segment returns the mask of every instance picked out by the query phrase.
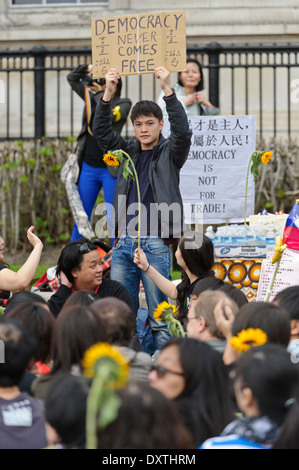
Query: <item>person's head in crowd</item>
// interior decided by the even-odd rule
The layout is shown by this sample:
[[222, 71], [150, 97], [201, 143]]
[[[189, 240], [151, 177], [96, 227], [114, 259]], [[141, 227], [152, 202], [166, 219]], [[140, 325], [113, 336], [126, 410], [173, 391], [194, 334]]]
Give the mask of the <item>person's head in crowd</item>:
[[79, 291], [74, 291], [67, 299], [64, 304], [62, 308], [63, 310], [73, 306], [88, 306], [90, 305], [97, 300], [101, 299], [100, 298], [98, 294], [92, 291], [85, 291], [81, 290]]
[[213, 270], [214, 260], [214, 247], [212, 242], [206, 235], [195, 232], [189, 236], [188, 234], [184, 235], [179, 241], [175, 255], [179, 266], [183, 269], [181, 278], [182, 280], [177, 286], [177, 301], [178, 309], [177, 318], [182, 322], [186, 317], [186, 308], [188, 292], [188, 287], [191, 283], [189, 278], [193, 276], [197, 278], [213, 277], [215, 274]]
[[240, 308], [236, 316], [232, 325], [232, 335], [237, 336], [241, 331], [249, 328], [260, 329], [266, 333], [268, 342], [275, 343], [287, 348], [290, 338], [290, 317], [288, 312], [284, 309], [278, 306], [268, 302], [250, 302]]
[[277, 305], [287, 310], [290, 316], [290, 339], [292, 340], [299, 339], [299, 285], [291, 286], [282, 290], [282, 291], [278, 292], [273, 300], [273, 304]]
[[218, 328], [214, 314], [214, 310], [218, 302], [223, 298], [226, 304], [229, 305], [234, 315], [236, 316], [239, 310], [236, 303], [224, 293], [219, 290], [214, 291], [210, 290], [203, 291], [197, 299], [192, 301], [188, 312], [187, 319], [188, 319], [187, 328], [188, 336], [195, 338], [201, 341], [204, 341], [212, 339], [226, 340], [220, 329]]
[[94, 302], [91, 308], [101, 320], [105, 326], [109, 343], [114, 345], [127, 347], [131, 344], [136, 328], [136, 319], [133, 310], [123, 301], [117, 298], [111, 297], [105, 297]]
[[220, 354], [205, 343], [192, 338], [174, 338], [170, 340], [162, 347], [159, 355], [149, 375], [150, 384], [165, 395], [169, 400], [173, 400], [178, 408], [185, 424], [191, 434], [196, 448], [207, 438], [219, 434], [232, 418], [232, 411], [229, 393], [229, 377]]
[[54, 446], [58, 444], [63, 448], [70, 449], [84, 449], [86, 440], [86, 416], [87, 400], [89, 388], [86, 381], [81, 377], [77, 377], [69, 373], [61, 373], [56, 376], [50, 384], [48, 390], [45, 400], [45, 413], [47, 438], [50, 446]]
[[214, 291], [219, 289], [225, 284], [224, 281], [215, 277], [209, 277], [202, 279], [196, 283], [193, 289], [192, 294], [192, 298], [194, 299], [198, 297], [203, 292], [207, 290], [211, 290]]
[[53, 336], [53, 345], [52, 350], [53, 366], [51, 371], [52, 375], [59, 371], [68, 372], [71, 370], [73, 365], [80, 365], [85, 351], [91, 346], [98, 342], [103, 342], [107, 341], [107, 335], [104, 323], [101, 320], [88, 306], [74, 306], [66, 309], [60, 314], [56, 321]]
[[0, 388], [15, 387], [17, 388], [30, 362], [35, 355], [38, 347], [38, 344], [36, 339], [24, 326], [14, 319], [5, 317], [0, 317], [0, 338], [1, 342], [0, 347], [0, 351], [4, 356], [0, 362]]
[[286, 418], [287, 410], [288, 400], [294, 397], [294, 392], [299, 383], [299, 366], [290, 360], [290, 356], [286, 349], [278, 344], [267, 343], [261, 346], [256, 346], [251, 348], [240, 356], [235, 365], [234, 370], [234, 386], [235, 394], [239, 409], [241, 410], [246, 417], [251, 417], [266, 416], [276, 424], [276, 430], [277, 432]]
[[40, 302], [35, 302], [34, 296], [31, 303], [28, 299], [16, 304], [14, 308], [9, 308], [9, 312], [6, 312], [5, 317], [14, 319], [20, 322], [38, 341], [38, 348], [34, 357], [34, 362], [46, 363], [50, 360], [51, 352], [51, 346], [52, 338], [55, 322], [53, 315], [49, 311], [47, 305]]
[[98, 441], [98, 449], [192, 449], [193, 446], [190, 434], [185, 427], [174, 404], [170, 401], [160, 392], [147, 384], [141, 383], [133, 383], [124, 388], [117, 391], [117, 396], [120, 398], [121, 402], [116, 419], [103, 429], [98, 431], [97, 435]]
[[64, 273], [68, 281], [75, 290], [93, 291], [102, 284], [103, 268], [100, 254], [97, 250], [98, 246], [86, 239], [82, 239], [77, 241], [72, 242], [64, 247], [59, 257], [56, 268], [57, 275]]
[[[202, 91], [204, 88], [204, 79], [203, 74], [202, 67], [200, 63], [197, 59], [188, 57], [186, 61], [186, 70], [178, 73], [178, 84], [184, 87], [184, 86], [193, 87], [195, 92]], [[192, 75], [192, 79], [190, 78]]]
[[24, 290], [13, 293], [13, 294], [7, 301], [5, 308], [4, 315], [6, 315], [13, 309], [19, 305], [25, 303], [29, 303], [29, 302], [42, 304], [45, 308], [49, 310], [47, 304], [46, 300], [40, 295], [37, 293], [30, 292], [30, 291], [29, 291]]
[[292, 450], [299, 449], [299, 443], [298, 439], [299, 429], [299, 386], [295, 387], [295, 388], [291, 397], [285, 401], [284, 406], [286, 410], [286, 416], [284, 421], [280, 429], [279, 435], [273, 445], [273, 449], [286, 450]]
[[248, 303], [248, 300], [245, 294], [242, 290], [231, 284], [227, 283], [226, 283], [218, 289], [223, 292], [229, 297], [235, 301], [239, 308]]

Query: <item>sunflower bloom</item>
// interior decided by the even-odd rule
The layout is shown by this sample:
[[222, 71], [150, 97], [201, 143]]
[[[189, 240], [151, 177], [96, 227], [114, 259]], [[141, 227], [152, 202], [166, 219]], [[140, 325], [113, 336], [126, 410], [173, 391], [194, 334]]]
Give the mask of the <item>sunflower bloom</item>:
[[273, 153], [269, 151], [265, 151], [261, 157], [261, 161], [264, 165], [268, 163], [271, 159], [273, 155]]
[[155, 311], [153, 316], [155, 320], [162, 321], [164, 320], [164, 316], [168, 314], [173, 315], [176, 313], [176, 307], [171, 304], [165, 301], [164, 301], [158, 305]]
[[89, 348], [85, 353], [82, 362], [84, 369], [84, 375], [89, 378], [93, 378], [95, 375], [98, 367], [100, 367], [104, 361], [109, 362], [112, 367], [115, 371], [114, 375], [115, 379], [113, 382], [113, 387], [117, 388], [126, 385], [128, 377], [129, 371], [129, 364], [127, 358], [116, 348], [107, 343], [96, 343]]
[[113, 155], [112, 153], [108, 153], [103, 156], [103, 160], [107, 165], [112, 166], [119, 166], [119, 162], [117, 156]]
[[238, 336], [233, 336], [230, 341], [230, 344], [237, 350], [241, 352], [245, 352], [252, 347], [259, 346], [264, 344], [268, 341], [267, 335], [264, 331], [258, 328], [249, 328], [244, 330], [243, 330], [236, 335]]

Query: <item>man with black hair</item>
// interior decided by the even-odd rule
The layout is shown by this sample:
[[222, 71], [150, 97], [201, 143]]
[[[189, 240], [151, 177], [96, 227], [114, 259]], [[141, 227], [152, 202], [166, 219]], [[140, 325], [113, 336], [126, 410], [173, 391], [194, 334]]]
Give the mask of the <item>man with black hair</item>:
[[64, 247], [60, 255], [56, 268], [56, 272], [60, 277], [61, 284], [57, 291], [51, 296], [47, 303], [50, 310], [55, 317], [58, 316], [65, 302], [74, 291], [92, 291], [97, 293], [100, 298], [109, 296], [119, 298], [128, 304], [133, 309], [133, 302], [126, 288], [120, 282], [107, 279], [103, 277], [103, 267], [101, 257], [98, 251], [98, 246], [92, 242], [85, 239], [81, 239], [70, 243]]
[[0, 449], [41, 449], [46, 447], [48, 443], [46, 437], [44, 411], [43, 402], [34, 398], [25, 392], [21, 392], [19, 388], [19, 384], [30, 361], [33, 357], [37, 349], [37, 341], [21, 324], [14, 320], [4, 317], [0, 317], [0, 331], [1, 351], [4, 352], [4, 357], [0, 357]]
[[158, 304], [168, 300], [156, 285], [140, 270], [133, 261], [135, 251], [138, 246], [138, 233], [136, 229], [138, 205], [138, 194], [140, 189], [141, 208], [140, 215], [141, 221], [140, 225], [141, 247], [145, 252], [150, 265], [154, 266], [164, 277], [170, 279], [171, 256], [168, 244], [175, 242], [182, 236], [184, 229], [183, 205], [179, 187], [179, 178], [180, 170], [187, 159], [191, 142], [192, 133], [184, 110], [170, 86], [170, 72], [164, 67], [157, 67], [155, 74], [163, 91], [170, 122], [170, 136], [166, 139], [161, 133], [164, 124], [162, 110], [154, 101], [141, 100], [132, 107], [131, 118], [134, 129], [136, 140], [126, 140], [113, 131], [109, 117], [111, 110], [111, 99], [120, 78], [116, 69], [110, 69], [106, 76], [106, 86], [103, 96], [97, 104], [93, 124], [93, 135], [106, 152], [120, 149], [125, 151], [131, 158], [137, 171], [139, 186], [132, 179], [123, 177], [123, 167], [126, 157], [120, 167], [113, 200], [115, 236], [119, 237], [112, 254], [111, 278], [116, 279], [126, 286], [133, 299], [136, 316], [139, 308], [139, 291], [140, 279], [143, 283], [148, 309], [148, 315], [153, 335], [154, 348], [159, 349], [170, 336], [165, 323], [154, 318], [153, 314]]

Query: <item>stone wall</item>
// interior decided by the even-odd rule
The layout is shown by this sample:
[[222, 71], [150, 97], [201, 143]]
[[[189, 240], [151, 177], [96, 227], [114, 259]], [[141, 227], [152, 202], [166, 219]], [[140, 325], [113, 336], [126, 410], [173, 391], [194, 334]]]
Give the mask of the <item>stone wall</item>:
[[[164, 0], [162, 10], [160, 0], [150, 0], [151, 8], [144, 8], [143, 2], [139, 0], [109, 0], [108, 5], [77, 5], [17, 6], [11, 5], [11, 0], [0, 0], [0, 49], [9, 48], [16, 49], [20, 47], [28, 48], [41, 43], [48, 47], [91, 46], [91, 18], [137, 14], [139, 12], [152, 12], [178, 10], [182, 9], [182, 0]], [[299, 35], [299, 12], [297, 0], [240, 0], [184, 0], [183, 7], [186, 11], [187, 31], [187, 44], [201, 46], [215, 40], [223, 44], [240, 43], [271, 43], [275, 42], [283, 44], [287, 42], [298, 43]]]

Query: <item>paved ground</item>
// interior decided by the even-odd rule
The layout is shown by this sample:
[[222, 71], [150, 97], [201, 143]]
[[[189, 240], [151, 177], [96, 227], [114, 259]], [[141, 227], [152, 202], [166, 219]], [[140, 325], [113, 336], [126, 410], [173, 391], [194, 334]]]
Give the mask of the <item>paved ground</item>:
[[[50, 245], [44, 247], [43, 252], [41, 258], [40, 264], [49, 265], [49, 266], [56, 265], [59, 256], [62, 249], [62, 247], [54, 247]], [[23, 264], [28, 257], [31, 251], [20, 251], [19, 253], [13, 254], [6, 252], [4, 254], [4, 258], [7, 263], [12, 264]]]

